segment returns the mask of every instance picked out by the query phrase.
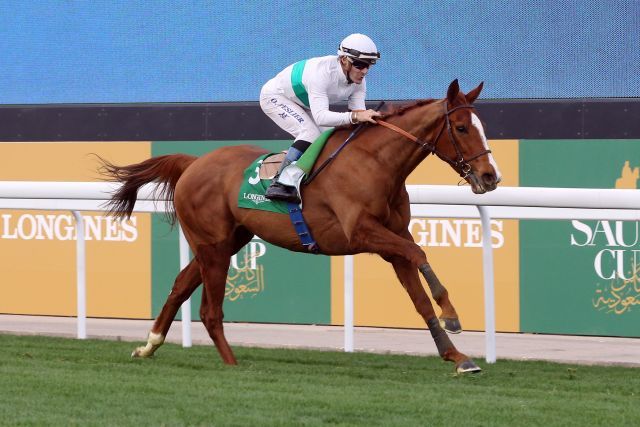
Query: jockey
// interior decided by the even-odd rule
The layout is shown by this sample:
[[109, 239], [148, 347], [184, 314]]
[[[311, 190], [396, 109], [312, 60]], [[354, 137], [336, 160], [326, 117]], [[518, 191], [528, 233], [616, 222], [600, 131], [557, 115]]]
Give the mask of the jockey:
[[[356, 33], [348, 36], [339, 44], [338, 55], [317, 57], [298, 62], [287, 67], [264, 85], [260, 94], [260, 105], [263, 111], [281, 128], [294, 136], [295, 141], [289, 149], [279, 170], [266, 192], [266, 198], [297, 203], [301, 202], [295, 185], [303, 172], [293, 164], [321, 133], [330, 127], [363, 122], [375, 123], [374, 117], [381, 115], [377, 111], [365, 109], [366, 82], [365, 77], [371, 67], [381, 57], [373, 41], [365, 35]], [[340, 113], [328, 110], [331, 103], [348, 100], [349, 112]]]

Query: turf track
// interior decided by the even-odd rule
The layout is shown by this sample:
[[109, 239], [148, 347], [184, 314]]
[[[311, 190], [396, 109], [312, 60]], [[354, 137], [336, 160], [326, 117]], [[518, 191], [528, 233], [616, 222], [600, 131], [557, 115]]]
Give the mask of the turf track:
[[453, 375], [453, 366], [433, 357], [400, 356], [293, 350], [235, 348], [241, 366], [230, 367], [222, 365], [213, 346], [197, 346], [187, 350], [167, 343], [151, 360], [130, 360], [131, 343], [96, 340], [83, 341], [59, 338], [0, 335], [0, 425], [227, 425], [250, 426], [275, 425], [441, 425], [456, 426], [479, 425], [637, 425], [640, 418], [640, 368], [572, 366], [542, 362], [501, 361], [489, 367], [480, 362], [485, 371], [481, 374], [468, 376]]

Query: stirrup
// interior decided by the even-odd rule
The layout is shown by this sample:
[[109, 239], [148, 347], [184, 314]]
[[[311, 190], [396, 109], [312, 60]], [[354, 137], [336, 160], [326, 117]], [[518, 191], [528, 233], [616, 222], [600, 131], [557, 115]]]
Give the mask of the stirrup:
[[265, 198], [272, 200], [278, 200], [285, 201], [293, 203], [300, 203], [300, 199], [297, 193], [296, 188], [291, 186], [287, 186], [278, 182], [274, 180], [265, 193]]

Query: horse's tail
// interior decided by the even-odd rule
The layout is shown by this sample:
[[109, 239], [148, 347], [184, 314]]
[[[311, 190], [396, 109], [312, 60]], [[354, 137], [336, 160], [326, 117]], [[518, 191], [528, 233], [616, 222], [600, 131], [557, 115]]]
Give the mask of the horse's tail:
[[[173, 201], [175, 189], [178, 180], [187, 167], [195, 161], [198, 157], [182, 154], [172, 154], [151, 158], [139, 163], [125, 166], [117, 166], [101, 158], [102, 164], [98, 171], [110, 181], [121, 182], [122, 186], [115, 191], [107, 204], [109, 213], [117, 217], [130, 217], [137, 199], [138, 190], [147, 183], [156, 182], [158, 186], [156, 195], [163, 200]], [[175, 212], [171, 209], [167, 214], [169, 220], [173, 225], [176, 220]]]

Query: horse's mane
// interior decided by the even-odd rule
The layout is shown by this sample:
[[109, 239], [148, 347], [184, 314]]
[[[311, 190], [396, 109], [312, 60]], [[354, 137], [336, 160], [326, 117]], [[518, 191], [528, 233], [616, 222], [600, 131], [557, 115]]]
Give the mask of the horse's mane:
[[[410, 102], [398, 103], [385, 104], [382, 114], [381, 119], [385, 120], [390, 117], [395, 116], [400, 116], [412, 109], [423, 106], [423, 105], [432, 104], [438, 100], [436, 99], [419, 99], [419, 100]], [[346, 124], [341, 126], [336, 126], [336, 129], [349, 129], [354, 128], [359, 125]]]
[[[394, 103], [386, 104], [382, 112], [381, 110], [382, 116], [380, 117], [383, 121], [392, 116], [399, 116], [414, 108], [433, 103], [437, 101], [436, 99], [422, 99], [414, 101], [401, 103]], [[359, 125], [346, 124], [336, 127], [336, 129], [347, 129], [354, 128]]]
[[390, 107], [383, 111], [382, 120], [392, 116], [401, 115], [412, 109], [425, 105], [434, 103], [437, 100], [433, 99], [424, 99], [411, 102], [398, 104], [391, 104]]

